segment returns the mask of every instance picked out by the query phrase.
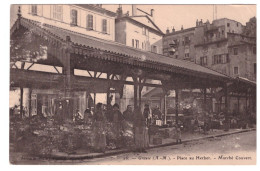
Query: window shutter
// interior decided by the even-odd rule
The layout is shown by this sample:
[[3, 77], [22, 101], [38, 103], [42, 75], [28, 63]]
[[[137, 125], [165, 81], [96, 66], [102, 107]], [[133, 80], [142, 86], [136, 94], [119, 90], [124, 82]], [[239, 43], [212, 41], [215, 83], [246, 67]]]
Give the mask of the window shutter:
[[107, 20], [107, 33], [110, 34], [110, 20]]
[[107, 21], [108, 20], [104, 19], [102, 21], [102, 31], [103, 33], [107, 33]]
[[71, 24], [73, 25], [77, 25], [77, 11], [73, 9], [71, 11]]

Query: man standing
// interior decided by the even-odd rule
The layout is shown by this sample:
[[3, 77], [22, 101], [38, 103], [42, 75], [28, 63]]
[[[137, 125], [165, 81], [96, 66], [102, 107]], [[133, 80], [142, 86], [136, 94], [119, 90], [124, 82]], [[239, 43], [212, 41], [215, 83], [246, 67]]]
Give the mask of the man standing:
[[151, 113], [150, 108], [148, 104], [145, 104], [144, 110], [143, 114], [146, 121], [146, 125], [149, 126], [150, 122], [150, 117]]
[[113, 132], [115, 133], [116, 139], [116, 146], [117, 148], [121, 147], [122, 133], [123, 129], [122, 131], [122, 123], [124, 119], [122, 114], [119, 110], [119, 106], [116, 102], [113, 106], [113, 118], [112, 118], [114, 131]]
[[128, 105], [126, 110], [123, 112], [123, 116], [125, 120], [132, 123], [133, 121], [133, 115], [132, 106], [130, 105]]

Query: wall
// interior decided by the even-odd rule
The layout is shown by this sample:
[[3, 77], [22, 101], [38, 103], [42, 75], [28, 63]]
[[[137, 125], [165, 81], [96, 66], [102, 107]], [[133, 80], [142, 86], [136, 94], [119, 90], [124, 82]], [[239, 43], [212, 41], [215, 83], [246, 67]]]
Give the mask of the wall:
[[126, 26], [126, 21], [119, 21], [121, 22], [116, 22], [115, 25], [115, 36], [116, 34], [115, 38], [115, 41], [126, 45], [126, 31], [127, 33]]
[[[54, 5], [37, 5], [37, 16], [31, 15], [31, 5], [21, 5], [21, 8], [22, 16], [26, 18], [42, 22], [59, 27], [71, 30], [80, 33], [103, 39], [110, 40], [115, 40], [115, 18], [101, 14], [97, 12], [82, 8], [75, 5], [61, 5], [62, 7], [62, 20], [58, 20], [53, 18], [53, 9]], [[78, 11], [77, 20], [78, 22], [78, 26], [71, 26], [70, 23], [71, 22], [70, 11], [72, 9], [74, 9]], [[93, 30], [90, 30], [86, 29], [87, 25], [87, 15], [92, 13], [93, 17]], [[107, 23], [108, 27], [107, 30], [107, 34], [103, 33], [102, 32], [102, 19], [107, 19]]]
[[[171, 57], [179, 59], [183, 59], [187, 60], [194, 61], [195, 55], [195, 50], [194, 45], [195, 41], [194, 36], [194, 30], [196, 29], [193, 29], [189, 31], [185, 31], [174, 34], [172, 34], [164, 36], [163, 41], [164, 54], [167, 55], [170, 47], [169, 44], [173, 42], [175, 40], [179, 41], [178, 42], [177, 50], [174, 55], [168, 55]], [[189, 37], [190, 41], [191, 42], [183, 44], [183, 42], [185, 39], [185, 37]], [[189, 53], [189, 57], [185, 56], [185, 52], [188, 53]]]
[[[139, 25], [133, 23], [129, 21], [127, 21], [126, 24], [126, 31], [127, 29], [126, 36], [126, 45], [132, 47], [132, 39], [137, 40], [139, 40], [139, 49], [141, 49], [147, 51], [151, 51], [151, 46], [157, 46], [157, 53], [162, 54], [162, 36], [153, 32], [150, 30], [148, 30], [148, 35], [144, 35], [142, 31], [143, 27]], [[144, 47], [142, 49], [142, 43], [144, 43]], [[118, 34], [120, 34], [119, 32]]]
[[[215, 26], [225, 26], [225, 32], [237, 33], [241, 34], [243, 31], [243, 25], [239, 22], [225, 18], [222, 19], [214, 20], [212, 24]], [[227, 23], [231, 24], [230, 25], [228, 28]]]

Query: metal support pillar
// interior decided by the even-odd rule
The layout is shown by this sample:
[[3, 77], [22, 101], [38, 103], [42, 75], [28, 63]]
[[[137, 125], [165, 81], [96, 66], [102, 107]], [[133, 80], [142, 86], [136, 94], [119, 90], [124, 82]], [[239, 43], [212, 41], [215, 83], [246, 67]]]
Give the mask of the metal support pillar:
[[111, 102], [110, 101], [110, 77], [109, 79], [110, 75], [111, 74], [107, 74], [108, 87], [107, 90], [107, 108], [109, 106]]
[[31, 109], [32, 111], [31, 106], [31, 98], [32, 92], [32, 88], [29, 88], [29, 112], [28, 110], [29, 114], [29, 119], [32, 115]]
[[239, 110], [240, 106], [239, 108], [240, 102], [240, 97], [238, 95], [237, 100], [237, 105], [238, 103], [237, 108], [237, 110], [238, 114], [237, 112], [238, 116], [240, 111]]
[[94, 93], [94, 110], [96, 110], [96, 93]]
[[227, 118], [228, 112], [228, 90], [226, 84], [224, 88], [225, 94], [225, 118]]
[[142, 99], [141, 95], [142, 97], [142, 92], [143, 86], [141, 84], [141, 80], [140, 78], [138, 87], [138, 91], [139, 95], [138, 93], [139, 100], [138, 98], [139, 105], [138, 103], [139, 107], [141, 107]]
[[248, 110], [248, 90], [246, 90], [246, 100], [245, 111], [247, 114]]
[[137, 78], [135, 77], [133, 77], [134, 85], [134, 109], [137, 109], [137, 99], [138, 91], [137, 93], [138, 89], [138, 85]]
[[178, 124], [178, 118], [179, 120], [178, 115], [178, 110], [179, 106], [178, 102], [179, 104], [178, 99], [178, 93], [179, 95], [178, 89], [175, 89], [175, 96], [176, 94], [175, 99], [175, 105], [176, 111], [175, 109], [176, 114], [175, 119], [176, 117], [176, 126], [179, 127]]
[[167, 103], [166, 105], [167, 101], [167, 96], [165, 93], [164, 98], [164, 115], [165, 113], [164, 118], [164, 124], [167, 124]]
[[23, 87], [20, 87], [20, 116], [22, 119], [23, 115]]
[[207, 90], [205, 87], [203, 90], [203, 103], [204, 117], [204, 133], [206, 133], [206, 126], [205, 128], [206, 123], [206, 119], [207, 115], [206, 117], [207, 108], [206, 97]]
[[69, 36], [67, 36], [66, 39], [66, 45], [65, 43], [62, 49], [62, 59], [64, 67], [63, 72], [64, 76], [65, 74], [64, 87], [64, 92], [65, 100], [64, 104], [66, 104], [64, 110], [63, 109], [64, 117], [67, 119], [71, 120], [73, 119], [74, 107], [74, 102], [72, 96], [72, 86], [71, 88], [72, 82], [73, 82], [72, 77], [74, 74], [74, 67], [72, 63], [71, 62], [71, 40]]

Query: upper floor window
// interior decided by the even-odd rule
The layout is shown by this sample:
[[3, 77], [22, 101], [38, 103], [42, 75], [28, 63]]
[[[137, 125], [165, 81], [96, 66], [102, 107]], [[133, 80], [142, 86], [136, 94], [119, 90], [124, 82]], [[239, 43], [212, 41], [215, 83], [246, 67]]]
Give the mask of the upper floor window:
[[234, 51], [234, 55], [238, 55], [238, 48], [234, 48], [233, 51]]
[[185, 44], [189, 44], [190, 42], [190, 38], [188, 37], [186, 37], [184, 38]]
[[77, 10], [73, 10], [75, 9], [71, 10], [71, 25], [73, 25], [77, 26]]
[[54, 5], [53, 8], [53, 18], [59, 20], [63, 21], [62, 20], [62, 5]]
[[214, 55], [212, 60], [212, 64], [220, 64], [229, 63], [229, 54], [222, 54], [220, 55]]
[[189, 56], [189, 48], [186, 48], [185, 51], [185, 58], [188, 58]]
[[238, 71], [239, 73], [238, 68], [238, 67], [234, 67], [234, 75], [238, 75]]
[[37, 15], [37, 5], [32, 5], [31, 7], [31, 11], [32, 15]]
[[204, 57], [200, 57], [200, 65], [204, 66], [207, 65], [207, 56], [202, 56]]
[[93, 30], [93, 15], [89, 14], [87, 16], [87, 28]]
[[139, 40], [135, 40], [136, 42], [136, 48], [139, 48]]
[[227, 23], [227, 27], [230, 27], [230, 23]]
[[102, 21], [102, 31], [103, 33], [107, 33], [107, 21], [108, 20], [104, 19]]
[[142, 29], [142, 33], [143, 35], [147, 35], [148, 34], [148, 30], [144, 27]]
[[157, 53], [157, 46], [152, 46], [152, 50], [151, 48], [152, 52]]

